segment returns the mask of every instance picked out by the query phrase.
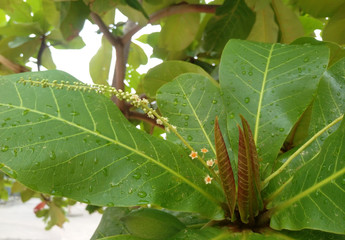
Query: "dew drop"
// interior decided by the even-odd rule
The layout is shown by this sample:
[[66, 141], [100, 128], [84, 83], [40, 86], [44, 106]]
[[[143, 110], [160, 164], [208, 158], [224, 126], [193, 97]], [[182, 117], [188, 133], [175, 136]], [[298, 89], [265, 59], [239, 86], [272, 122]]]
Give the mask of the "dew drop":
[[253, 72], [249, 71], [251, 72], [248, 72], [248, 75], [251, 76], [253, 75]]
[[39, 167], [41, 163], [40, 162], [36, 162], [35, 165], [37, 167]]
[[137, 180], [141, 178], [141, 174], [140, 173], [136, 173], [132, 176], [134, 179], [138, 179]]
[[143, 191], [139, 191], [137, 195], [141, 198], [143, 198], [147, 196], [147, 193]]
[[217, 104], [217, 100], [214, 99], [212, 102], [212, 104]]
[[194, 140], [193, 139], [193, 137], [189, 135], [188, 135], [187, 139], [190, 141]]
[[55, 160], [56, 159], [56, 155], [54, 151], [52, 151], [49, 153], [49, 157], [51, 160]]
[[60, 131], [59, 130], [58, 134], [61, 135], [64, 133]]
[[27, 109], [25, 110], [24, 110], [22, 114], [24, 116], [26, 115], [31, 111]]
[[117, 186], [117, 184], [111, 183], [110, 182], [110, 187], [113, 188]]
[[90, 191], [88, 192], [92, 192], [93, 191], [93, 187], [94, 186], [90, 185], [88, 190]]
[[78, 113], [79, 112], [73, 111], [69, 114], [72, 116], [78, 116], [80, 114]]
[[187, 115], [183, 117], [185, 118], [183, 119], [188, 120], [189, 118], [189, 116]]
[[96, 158], [94, 158], [94, 164], [98, 164], [99, 160]]
[[7, 152], [9, 148], [9, 147], [5, 145], [3, 146], [2, 146], [0, 150], [3, 152]]
[[178, 103], [178, 99], [175, 98], [173, 104], [176, 106]]
[[81, 166], [83, 166], [84, 162], [82, 161], [80, 161], [79, 164]]
[[245, 75], [246, 73], [246, 71], [242, 71], [242, 75]]
[[151, 174], [149, 170], [148, 170], [144, 172], [145, 177], [146, 176], [150, 176], [150, 174]]
[[232, 112], [229, 116], [230, 119], [234, 119], [235, 116]]
[[102, 172], [104, 176], [108, 176], [108, 170], [109, 169], [105, 168], [101, 170], [103, 171]]
[[112, 202], [110, 202], [108, 203], [107, 204], [108, 207], [113, 207], [114, 205], [114, 203]]
[[186, 128], [188, 126], [188, 122], [185, 122], [184, 125]]
[[16, 149], [14, 149], [13, 148], [12, 153], [14, 156], [15, 158], [17, 156], [18, 150]]
[[214, 120], [213, 120], [209, 123], [212, 125], [214, 125]]
[[90, 204], [91, 201], [88, 199], [83, 199], [82, 201], [87, 204]]
[[284, 132], [285, 129], [284, 128], [280, 128], [279, 130], [280, 132]]
[[42, 140], [46, 137], [42, 135], [43, 136], [39, 136], [39, 140]]
[[247, 97], [244, 99], [245, 103], [249, 103], [250, 102], [250, 98], [248, 97]]
[[188, 105], [185, 103], [183, 103], [182, 106], [184, 106], [184, 107]]
[[308, 62], [309, 61], [309, 57], [305, 57], [304, 60], [304, 62]]
[[299, 67], [298, 70], [299, 74], [300, 73], [302, 72], [302, 68]]

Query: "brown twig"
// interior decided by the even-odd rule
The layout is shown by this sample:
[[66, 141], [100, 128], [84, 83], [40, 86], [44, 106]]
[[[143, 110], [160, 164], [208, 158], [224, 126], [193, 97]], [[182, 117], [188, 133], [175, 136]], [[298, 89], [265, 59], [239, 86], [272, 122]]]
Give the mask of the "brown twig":
[[42, 62], [42, 56], [45, 49], [47, 47], [45, 39], [47, 37], [44, 34], [40, 37], [41, 43], [37, 56], [37, 67], [38, 71], [40, 71], [40, 67]]
[[13, 62], [4, 56], [0, 54], [0, 64], [4, 65], [5, 67], [9, 69], [15, 73], [27, 72], [30, 71], [29, 69], [24, 66], [17, 64]]
[[[180, 14], [197, 12], [210, 13], [215, 13], [216, 9], [221, 5], [209, 5], [197, 4], [179, 3], [181, 4], [172, 5], [155, 13], [151, 15], [149, 20], [148, 23], [153, 23], [165, 17], [167, 17], [176, 14]], [[143, 28], [145, 26], [135, 25], [129, 32], [122, 37], [122, 42], [125, 43], [131, 41], [132, 36], [137, 32]]]
[[153, 126], [159, 127], [163, 129], [164, 129], [164, 126], [162, 125], [157, 124], [155, 119], [152, 119], [147, 116], [147, 115], [142, 113], [136, 112], [130, 111], [132, 112], [129, 112], [128, 118], [130, 119], [134, 119], [141, 120], [147, 122]]

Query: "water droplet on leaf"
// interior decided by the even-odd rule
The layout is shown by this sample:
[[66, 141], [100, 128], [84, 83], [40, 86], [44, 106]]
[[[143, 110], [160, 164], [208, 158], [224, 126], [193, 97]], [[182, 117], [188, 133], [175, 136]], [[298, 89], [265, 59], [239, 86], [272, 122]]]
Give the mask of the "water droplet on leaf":
[[185, 118], [183, 119], [188, 120], [189, 118], [189, 116], [187, 115], [183, 117]]
[[187, 138], [190, 142], [191, 141], [193, 140], [193, 137], [189, 135]]
[[304, 62], [308, 62], [309, 61], [309, 57], [305, 57], [304, 60]]
[[247, 97], [244, 99], [245, 103], [249, 103], [250, 102], [250, 98], [248, 97]]
[[3, 152], [7, 152], [9, 148], [9, 147], [5, 145], [3, 146], [2, 146], [0, 150]]
[[212, 103], [212, 104], [216, 104], [217, 102], [217, 100], [213, 100]]
[[138, 194], [139, 197], [142, 198], [146, 197], [147, 195], [147, 193], [143, 191], [139, 191]]
[[137, 180], [141, 178], [141, 174], [139, 173], [135, 173], [133, 176], [133, 178], [137, 179]]

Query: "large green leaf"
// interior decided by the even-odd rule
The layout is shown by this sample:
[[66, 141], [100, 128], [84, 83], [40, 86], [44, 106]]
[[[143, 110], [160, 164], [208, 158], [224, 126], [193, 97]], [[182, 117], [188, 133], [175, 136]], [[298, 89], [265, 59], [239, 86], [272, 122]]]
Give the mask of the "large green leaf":
[[262, 177], [266, 175], [271, 171], [272, 163], [277, 156], [282, 145], [292, 127], [313, 99], [321, 75], [327, 67], [328, 59], [328, 48], [323, 46], [301, 46], [274, 44], [247, 42], [239, 40], [230, 40], [224, 50], [220, 66], [220, 83], [224, 92], [223, 99], [228, 111], [228, 128], [233, 150], [237, 153], [238, 140], [236, 123], [239, 123], [239, 114], [243, 115], [248, 122], [254, 134], [254, 138], [258, 151], [259, 156], [262, 160], [261, 165]]
[[211, 79], [213, 78], [200, 67], [190, 63], [181, 61], [166, 61], [161, 64], [149, 70], [145, 76], [142, 83], [146, 94], [151, 97], [155, 96], [158, 89], [166, 83], [170, 82], [176, 77], [181, 74], [186, 73], [197, 73], [205, 76]]
[[322, 36], [324, 40], [328, 41], [335, 42], [342, 45], [345, 44], [345, 2], [338, 10], [333, 17], [329, 20], [322, 33]]
[[340, 234], [344, 234], [345, 224], [345, 207], [344, 203], [345, 193], [345, 163], [344, 159], [345, 151], [345, 120], [339, 129], [327, 138], [321, 148], [321, 151], [310, 159], [298, 170], [294, 174], [292, 179], [286, 186], [282, 193], [274, 200], [273, 204], [275, 211], [271, 219], [270, 226], [276, 229], [280, 229], [299, 230], [305, 228], [315, 229]]
[[132, 67], [136, 69], [137, 68], [141, 65], [143, 65], [147, 64], [148, 60], [146, 54], [142, 48], [138, 45], [132, 42], [130, 45], [128, 60], [128, 64], [132, 66]]
[[[323, 145], [325, 139], [339, 127], [339, 123], [332, 126], [334, 120], [340, 118], [345, 111], [345, 92], [339, 90], [345, 87], [345, 80], [343, 77], [345, 74], [345, 58], [338, 62], [325, 72], [321, 78], [315, 98], [311, 107], [312, 112], [309, 122], [309, 128], [305, 129], [308, 135], [306, 140], [316, 138], [308, 147], [292, 160], [278, 176], [273, 179], [264, 191], [264, 195], [269, 195], [278, 189], [294, 175], [295, 171], [319, 154], [321, 146]], [[276, 161], [274, 169], [275, 170], [279, 169], [288, 159], [292, 159], [292, 155], [298, 150], [296, 148], [280, 156]], [[328, 128], [319, 136], [316, 136], [317, 133], [324, 128]]]
[[[198, 151], [204, 147], [210, 151], [204, 156], [208, 159], [214, 158], [216, 154], [214, 143], [214, 122], [217, 115], [221, 122], [221, 128], [225, 133], [225, 110], [220, 97], [219, 86], [202, 75], [191, 73], [187, 73], [182, 75], [181, 75], [171, 82], [166, 84], [158, 90], [157, 97], [158, 106], [163, 115], [168, 117], [171, 124], [175, 125], [179, 134], [184, 137], [193, 148]], [[179, 141], [173, 134], [169, 134], [168, 139], [172, 141]]]
[[271, 5], [267, 2], [266, 6], [261, 8], [256, 11], [256, 17], [255, 22], [247, 39], [248, 40], [263, 42], [273, 43], [277, 42], [279, 29], [278, 26], [275, 21], [275, 16], [273, 11]]
[[186, 48], [192, 43], [196, 36], [200, 22], [200, 13], [185, 13], [183, 14], [176, 14], [168, 17], [165, 23], [162, 28], [159, 40], [159, 47], [167, 49], [169, 51], [180, 51]]
[[125, 228], [124, 224], [120, 219], [128, 214], [130, 211], [128, 208], [110, 207], [104, 211], [101, 221], [98, 226], [90, 240], [94, 240], [106, 237], [117, 235], [125, 234], [129, 234], [128, 230]]
[[255, 20], [255, 16], [253, 12], [248, 8], [244, 0], [226, 0], [223, 5], [224, 6], [218, 8], [216, 16], [212, 17], [207, 24], [204, 33], [204, 39], [203, 48], [208, 52], [213, 54], [220, 55], [224, 47], [228, 41], [232, 38], [246, 39], [250, 32]]
[[48, 71], [36, 73], [27, 73], [2, 77], [0, 81], [0, 115], [1, 119], [0, 138], [0, 161], [3, 171], [27, 186], [35, 190], [54, 195], [63, 196], [95, 205], [107, 206], [133, 206], [143, 204], [152, 204], [179, 211], [199, 212], [210, 218], [223, 218], [219, 204], [225, 199], [223, 193], [218, 189], [217, 184], [205, 185], [204, 178], [209, 170], [200, 167], [192, 161], [184, 149], [167, 141], [149, 135], [137, 129], [126, 120], [110, 99], [100, 95], [92, 93], [23, 86], [17, 83], [20, 77], [36, 79], [63, 80], [73, 82], [77, 80], [66, 73], [55, 71]]
[[107, 39], [103, 36], [102, 39], [102, 44], [101, 46], [97, 52], [90, 61], [89, 65], [89, 69], [92, 80], [95, 84], [109, 85], [108, 84], [107, 79], [108, 81], [110, 65], [112, 57], [112, 46]]
[[296, 3], [298, 7], [302, 9], [305, 12], [309, 14], [319, 18], [324, 17], [331, 17], [338, 10], [341, 5], [345, 3], [345, 1], [343, 0], [326, 0], [328, 1], [320, 0], [316, 0], [312, 1], [308, 0], [293, 0], [292, 2]]
[[302, 24], [298, 18], [296, 14], [289, 6], [285, 5], [283, 1], [281, 0], [272, 0], [272, 5], [275, 12], [275, 15], [278, 22], [281, 34], [281, 42], [284, 43], [289, 43], [298, 38], [303, 36], [304, 34], [304, 30]]

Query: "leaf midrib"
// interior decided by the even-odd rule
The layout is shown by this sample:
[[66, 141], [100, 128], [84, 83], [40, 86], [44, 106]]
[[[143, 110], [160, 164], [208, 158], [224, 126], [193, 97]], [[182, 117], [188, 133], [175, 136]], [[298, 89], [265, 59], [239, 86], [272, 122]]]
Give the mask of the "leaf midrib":
[[272, 44], [269, 54], [267, 58], [267, 61], [264, 74], [262, 85], [260, 93], [258, 107], [257, 112], [255, 125], [254, 142], [257, 144], [258, 133], [259, 127], [261, 110], [263, 98], [265, 87], [267, 80], [268, 70], [270, 63], [273, 51], [275, 44]]
[[50, 117], [51, 118], [64, 123], [81, 130], [85, 132], [87, 132], [98, 137], [118, 145], [143, 157], [151, 161], [162, 168], [169, 172], [178, 178], [179, 178], [187, 184], [199, 192], [205, 197], [212, 202], [214, 202], [216, 205], [220, 206], [220, 202], [212, 196], [196, 185], [178, 173], [169, 168], [168, 168], [163, 164], [159, 162], [147, 155], [143, 153], [120, 142], [91, 130], [59, 117], [43, 112], [36, 110], [37, 109], [28, 108], [21, 106], [17, 106], [8, 104], [0, 103], [0, 105], [7, 107], [12, 107], [17, 109], [26, 110], [30, 110], [30, 111], [40, 115], [46, 115]]
[[189, 106], [192, 111], [192, 112], [196, 119], [206, 139], [214, 154], [216, 154], [216, 152], [212, 143], [203, 126], [200, 120], [193, 107], [193, 106], [189, 100], [188, 96], [187, 95], [179, 81], [177, 81], [178, 84], [183, 94], [186, 98], [186, 102], [187, 101]]

